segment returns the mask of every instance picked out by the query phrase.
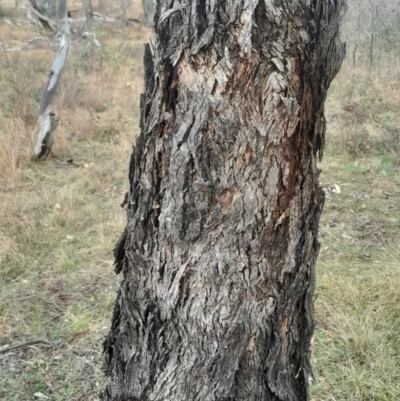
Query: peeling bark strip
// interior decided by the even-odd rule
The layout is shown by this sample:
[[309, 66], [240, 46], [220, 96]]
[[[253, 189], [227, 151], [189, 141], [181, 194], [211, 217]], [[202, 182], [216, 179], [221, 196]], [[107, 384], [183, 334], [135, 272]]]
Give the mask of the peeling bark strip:
[[102, 395], [102, 401], [176, 401], [269, 400], [308, 401], [308, 379], [310, 372], [310, 341], [313, 331], [313, 295], [318, 247], [317, 235], [324, 194], [318, 183], [317, 157], [322, 157], [325, 131], [324, 103], [329, 85], [340, 67], [345, 50], [338, 37], [339, 24], [346, 0], [233, 0], [228, 2], [213, 0], [159, 0], [155, 22], [157, 35], [154, 59], [147, 45], [145, 51], [145, 92], [141, 100], [141, 133], [134, 148], [129, 171], [130, 190], [127, 196], [128, 225], [115, 250], [116, 271], [124, 273], [112, 315], [112, 325], [105, 344], [106, 368], [111, 381]]
[[53, 135], [58, 123], [58, 119], [52, 111], [52, 102], [57, 90], [68, 55], [70, 44], [70, 30], [67, 12], [67, 0], [58, 0], [58, 18], [60, 26], [60, 34], [61, 34], [59, 50], [50, 72], [48, 80], [43, 90], [39, 104], [39, 130], [35, 149], [35, 153], [40, 160], [46, 160], [50, 153], [53, 143]]

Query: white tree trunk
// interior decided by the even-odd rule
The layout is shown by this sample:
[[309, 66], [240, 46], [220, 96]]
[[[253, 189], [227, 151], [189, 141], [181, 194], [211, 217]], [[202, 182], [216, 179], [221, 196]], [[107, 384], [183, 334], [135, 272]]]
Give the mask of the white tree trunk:
[[49, 156], [53, 143], [53, 135], [57, 126], [58, 120], [52, 110], [52, 102], [56, 93], [67, 58], [70, 45], [70, 30], [67, 12], [67, 0], [59, 0], [58, 5], [58, 16], [60, 27], [60, 32], [61, 36], [59, 50], [50, 72], [48, 80], [43, 90], [39, 104], [39, 125], [40, 125], [35, 148], [35, 153], [40, 160], [44, 160]]

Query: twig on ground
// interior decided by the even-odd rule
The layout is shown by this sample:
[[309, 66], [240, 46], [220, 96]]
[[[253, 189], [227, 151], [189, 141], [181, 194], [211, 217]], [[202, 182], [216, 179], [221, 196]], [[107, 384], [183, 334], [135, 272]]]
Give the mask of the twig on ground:
[[1, 348], [0, 350], [0, 354], [4, 354], [9, 352], [14, 351], [21, 348], [24, 348], [35, 345], [42, 344], [46, 346], [50, 346], [52, 345], [49, 341], [42, 339], [37, 339], [39, 340], [35, 340], [29, 341], [24, 343], [9, 347]]

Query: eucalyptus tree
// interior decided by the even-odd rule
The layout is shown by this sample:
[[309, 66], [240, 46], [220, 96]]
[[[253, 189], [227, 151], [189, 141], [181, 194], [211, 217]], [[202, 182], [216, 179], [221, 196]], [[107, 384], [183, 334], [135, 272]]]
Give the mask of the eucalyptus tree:
[[58, 119], [52, 109], [52, 102], [57, 91], [66, 62], [68, 55], [70, 44], [70, 30], [67, 12], [67, 0], [58, 0], [58, 18], [60, 29], [60, 41], [58, 53], [50, 71], [46, 85], [43, 89], [39, 103], [38, 113], [39, 119], [39, 130], [35, 147], [35, 155], [41, 160], [45, 160], [49, 155], [52, 149], [54, 132], [58, 123]]
[[146, 20], [146, 24], [151, 27], [154, 26], [154, 20], [156, 9], [157, 0], [142, 0], [143, 9], [145, 14]]
[[313, 298], [316, 259], [319, 251], [318, 224], [325, 196], [318, 182], [317, 160], [322, 157], [325, 133], [324, 103], [329, 85], [341, 66], [345, 49], [339, 38], [340, 19], [346, 7], [345, 0], [218, 1], [214, 0], [159, 1], [155, 21], [156, 39], [153, 54], [149, 46], [145, 47], [145, 91], [141, 99], [141, 133], [134, 148], [129, 169], [130, 187], [125, 200], [128, 219], [126, 228], [115, 249], [115, 271], [123, 274], [113, 312], [110, 331], [104, 345], [106, 371], [111, 381], [100, 397], [104, 401], [251, 400], [304, 401], [309, 399], [310, 345], [313, 329]]

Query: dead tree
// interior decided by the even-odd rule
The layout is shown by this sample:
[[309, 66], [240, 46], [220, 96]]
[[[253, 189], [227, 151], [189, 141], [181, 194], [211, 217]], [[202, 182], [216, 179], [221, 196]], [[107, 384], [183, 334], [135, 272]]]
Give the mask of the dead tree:
[[345, 0], [258, 1], [168, 0], [158, 2], [155, 25], [157, 37], [153, 56], [148, 45], [145, 49], [145, 92], [141, 100], [141, 131], [132, 154], [129, 172], [130, 188], [126, 198], [128, 220], [126, 229], [115, 249], [116, 273], [124, 273], [113, 312], [111, 327], [104, 347], [109, 384], [101, 395], [102, 401], [203, 401], [242, 400], [304, 401], [309, 399], [310, 342], [313, 331], [313, 298], [316, 260], [319, 248], [317, 235], [324, 194], [318, 182], [317, 159], [322, 157], [325, 132], [324, 103], [329, 85], [340, 68], [345, 50], [338, 36], [340, 20], [345, 7]]
[[58, 17], [60, 28], [60, 43], [57, 55], [49, 74], [48, 80], [43, 90], [39, 103], [39, 108], [38, 112], [39, 118], [39, 131], [37, 137], [37, 142], [35, 148], [35, 155], [41, 160], [45, 160], [50, 154], [53, 143], [53, 135], [58, 123], [58, 119], [52, 111], [52, 102], [57, 91], [58, 86], [60, 82], [62, 73], [66, 63], [70, 45], [70, 30], [67, 12], [67, 0], [58, 0]]
[[56, 29], [56, 23], [55, 19], [56, 15], [56, 4], [57, 0], [49, 1], [51, 0], [28, 0], [27, 5], [28, 18], [33, 22], [41, 25], [47, 30], [53, 31], [52, 30]]

